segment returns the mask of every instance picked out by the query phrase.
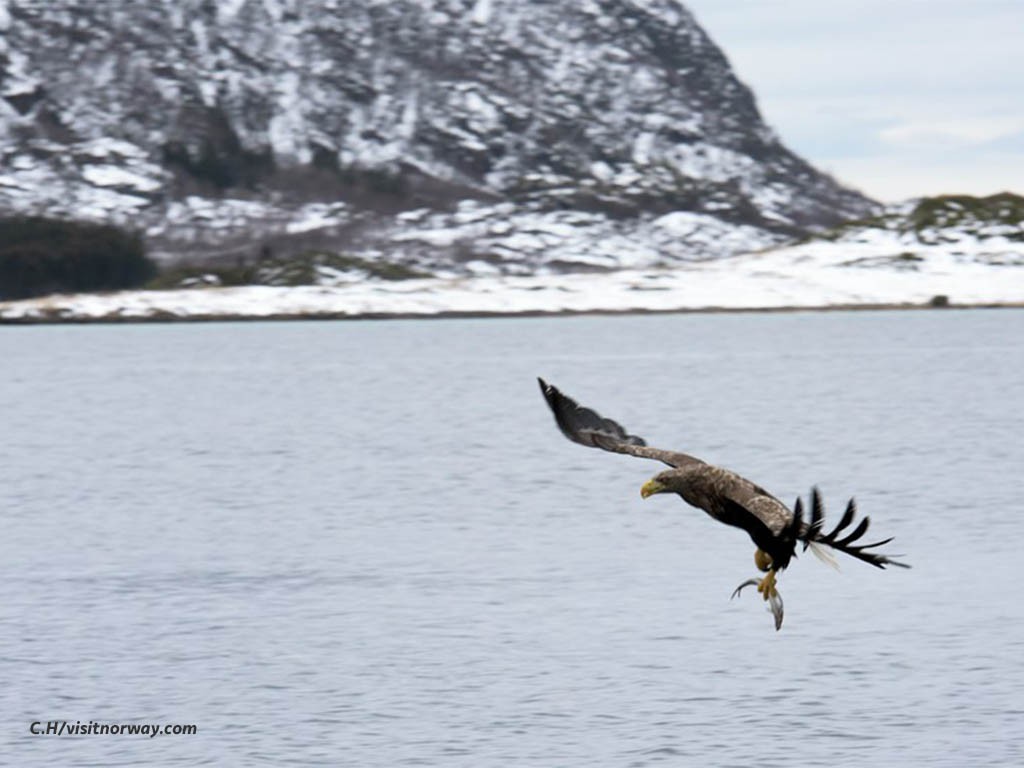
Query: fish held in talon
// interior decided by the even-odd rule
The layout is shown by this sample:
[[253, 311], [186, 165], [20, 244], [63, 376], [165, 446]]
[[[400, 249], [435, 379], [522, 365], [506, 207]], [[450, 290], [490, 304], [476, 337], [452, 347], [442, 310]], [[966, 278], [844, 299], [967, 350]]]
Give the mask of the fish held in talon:
[[777, 575], [787, 568], [801, 544], [827, 563], [836, 566], [830, 550], [837, 551], [882, 569], [888, 566], [910, 567], [893, 556], [878, 553], [876, 549], [890, 542], [889, 538], [866, 544], [861, 543], [869, 525], [869, 518], [865, 516], [851, 532], [846, 532], [856, 517], [856, 504], [851, 498], [837, 526], [826, 534], [824, 527], [824, 505], [817, 487], [812, 489], [809, 502], [810, 515], [805, 519], [804, 502], [798, 497], [792, 509], [760, 486], [730, 470], [710, 464], [689, 454], [650, 447], [643, 438], [630, 433], [618, 423], [577, 402], [543, 379], [538, 379], [542, 393], [561, 432], [572, 442], [610, 452], [660, 461], [669, 467], [648, 480], [639, 488], [642, 499], [665, 494], [679, 495], [688, 505], [705, 511], [713, 520], [745, 530], [755, 545], [755, 565], [765, 576], [743, 582], [731, 593], [734, 599], [748, 586], [755, 586], [772, 613], [776, 630], [781, 629], [784, 613], [783, 602], [777, 587]]

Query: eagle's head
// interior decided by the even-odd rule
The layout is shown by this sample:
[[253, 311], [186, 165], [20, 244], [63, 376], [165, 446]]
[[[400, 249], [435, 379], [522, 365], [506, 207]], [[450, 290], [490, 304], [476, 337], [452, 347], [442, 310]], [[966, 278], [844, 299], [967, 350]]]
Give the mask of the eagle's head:
[[670, 492], [677, 492], [676, 486], [680, 479], [678, 470], [667, 470], [660, 473], [646, 482], [641, 488], [641, 497], [645, 499], [654, 494]]

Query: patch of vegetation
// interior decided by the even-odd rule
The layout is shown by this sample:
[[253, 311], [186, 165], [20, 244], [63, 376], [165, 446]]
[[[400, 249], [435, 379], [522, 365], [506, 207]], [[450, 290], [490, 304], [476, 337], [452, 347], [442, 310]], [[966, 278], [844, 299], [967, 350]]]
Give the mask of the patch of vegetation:
[[953, 227], [972, 228], [986, 224], [999, 224], [1017, 226], [1024, 223], [1024, 197], [1010, 193], [1001, 193], [986, 197], [976, 197], [965, 195], [952, 195], [924, 198], [918, 202], [908, 218], [909, 225], [915, 230], [920, 231], [924, 229]]
[[429, 277], [429, 275], [399, 263], [374, 261], [342, 254], [320, 251], [309, 251], [295, 256], [284, 257], [265, 255], [253, 262], [214, 266], [192, 265], [181, 265], [163, 272], [148, 283], [147, 288], [158, 290], [203, 286], [242, 286], [247, 285], [292, 286], [314, 285], [331, 282], [331, 275], [338, 273], [355, 273], [369, 279], [387, 280], [391, 281]]
[[143, 241], [139, 235], [108, 225], [74, 222], [37, 217], [0, 218], [0, 299], [19, 299], [61, 292], [75, 293], [125, 289], [141, 286], [156, 274], [156, 266], [146, 257]]
[[165, 164], [180, 168], [196, 179], [208, 182], [218, 189], [226, 189], [238, 186], [251, 186], [258, 180], [274, 169], [273, 155], [268, 152], [253, 152], [234, 146], [221, 144], [205, 137], [196, 151], [192, 151], [182, 142], [169, 142], [163, 146], [163, 159]]
[[985, 235], [985, 228], [995, 226], [1004, 228], [999, 234], [1013, 240], [1024, 241], [1024, 197], [1010, 193], [1001, 193], [986, 197], [975, 197], [967, 195], [952, 195], [922, 198], [908, 214], [886, 212], [878, 215], [847, 221], [822, 233], [811, 236], [801, 241], [824, 240], [835, 241], [847, 235], [866, 229], [879, 229], [903, 233], [914, 233], [921, 240], [934, 239], [944, 229], [952, 229], [966, 234]]
[[375, 168], [339, 167], [337, 171], [342, 182], [348, 186], [359, 189], [363, 189], [370, 193], [388, 197], [402, 198], [408, 195], [409, 191], [407, 178], [399, 170], [386, 168]]
[[850, 233], [865, 229], [899, 230], [904, 218], [896, 214], [884, 213], [876, 215], [854, 219], [844, 222], [823, 232], [804, 238], [799, 242], [807, 242], [817, 240], [835, 241]]
[[251, 279], [254, 275], [246, 265], [228, 266], [205, 266], [180, 265], [163, 270], [143, 287], [150, 290], [164, 290], [205, 286], [237, 286], [253, 284]]
[[371, 276], [379, 279], [392, 281], [426, 278], [432, 276], [427, 273], [420, 271], [399, 263], [387, 262], [368, 262], [364, 260], [355, 259], [363, 264]]

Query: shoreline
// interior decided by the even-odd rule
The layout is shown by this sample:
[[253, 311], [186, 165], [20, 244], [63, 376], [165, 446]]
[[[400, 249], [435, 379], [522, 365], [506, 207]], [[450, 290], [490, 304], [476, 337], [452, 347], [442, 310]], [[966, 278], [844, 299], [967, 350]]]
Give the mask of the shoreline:
[[750, 314], [909, 311], [932, 310], [936, 311], [1022, 309], [1024, 302], [991, 302], [944, 304], [906, 302], [902, 303], [852, 303], [848, 304], [735, 307], [709, 306], [704, 307], [596, 309], [524, 310], [520, 311], [444, 310], [433, 312], [312, 312], [257, 314], [235, 313], [217, 313], [180, 315], [168, 312], [156, 312], [144, 315], [69, 315], [56, 312], [0, 318], [0, 326], [160, 324], [233, 322], [238, 323], [263, 322], [428, 320], [609, 316], [702, 314]]
[[[424, 278], [395, 281], [368, 280], [330, 285], [271, 286], [267, 285], [214, 286], [85, 294], [62, 294], [0, 303], [0, 325], [83, 324], [332, 320], [367, 320], [540, 317], [637, 314], [815, 312], [1024, 307], [1024, 250], [1021, 264], [983, 264], [952, 253], [934, 254], [927, 260], [907, 267], [885, 261], [866, 267], [849, 266], [863, 261], [861, 251], [842, 244], [822, 252], [821, 244], [669, 268], [618, 270], [612, 272]], [[861, 249], [874, 254], [877, 248], [868, 244]]]

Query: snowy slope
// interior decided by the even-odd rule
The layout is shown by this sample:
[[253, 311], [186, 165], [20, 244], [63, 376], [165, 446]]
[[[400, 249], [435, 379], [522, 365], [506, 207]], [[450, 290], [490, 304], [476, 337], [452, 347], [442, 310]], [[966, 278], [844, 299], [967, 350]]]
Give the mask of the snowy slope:
[[926, 243], [900, 232], [869, 226], [852, 229], [834, 240], [819, 240], [774, 250], [668, 268], [622, 270], [609, 273], [389, 281], [363, 280], [326, 286], [213, 288], [52, 297], [0, 304], [0, 322], [72, 319], [167, 319], [294, 316], [353, 317], [384, 314], [427, 316], [449, 313], [519, 313], [526, 312], [796, 308], [840, 306], [923, 305], [942, 295], [955, 305], [1024, 304], [1024, 229], [981, 238], [956, 239], [950, 231], [931, 230], [938, 240]]

